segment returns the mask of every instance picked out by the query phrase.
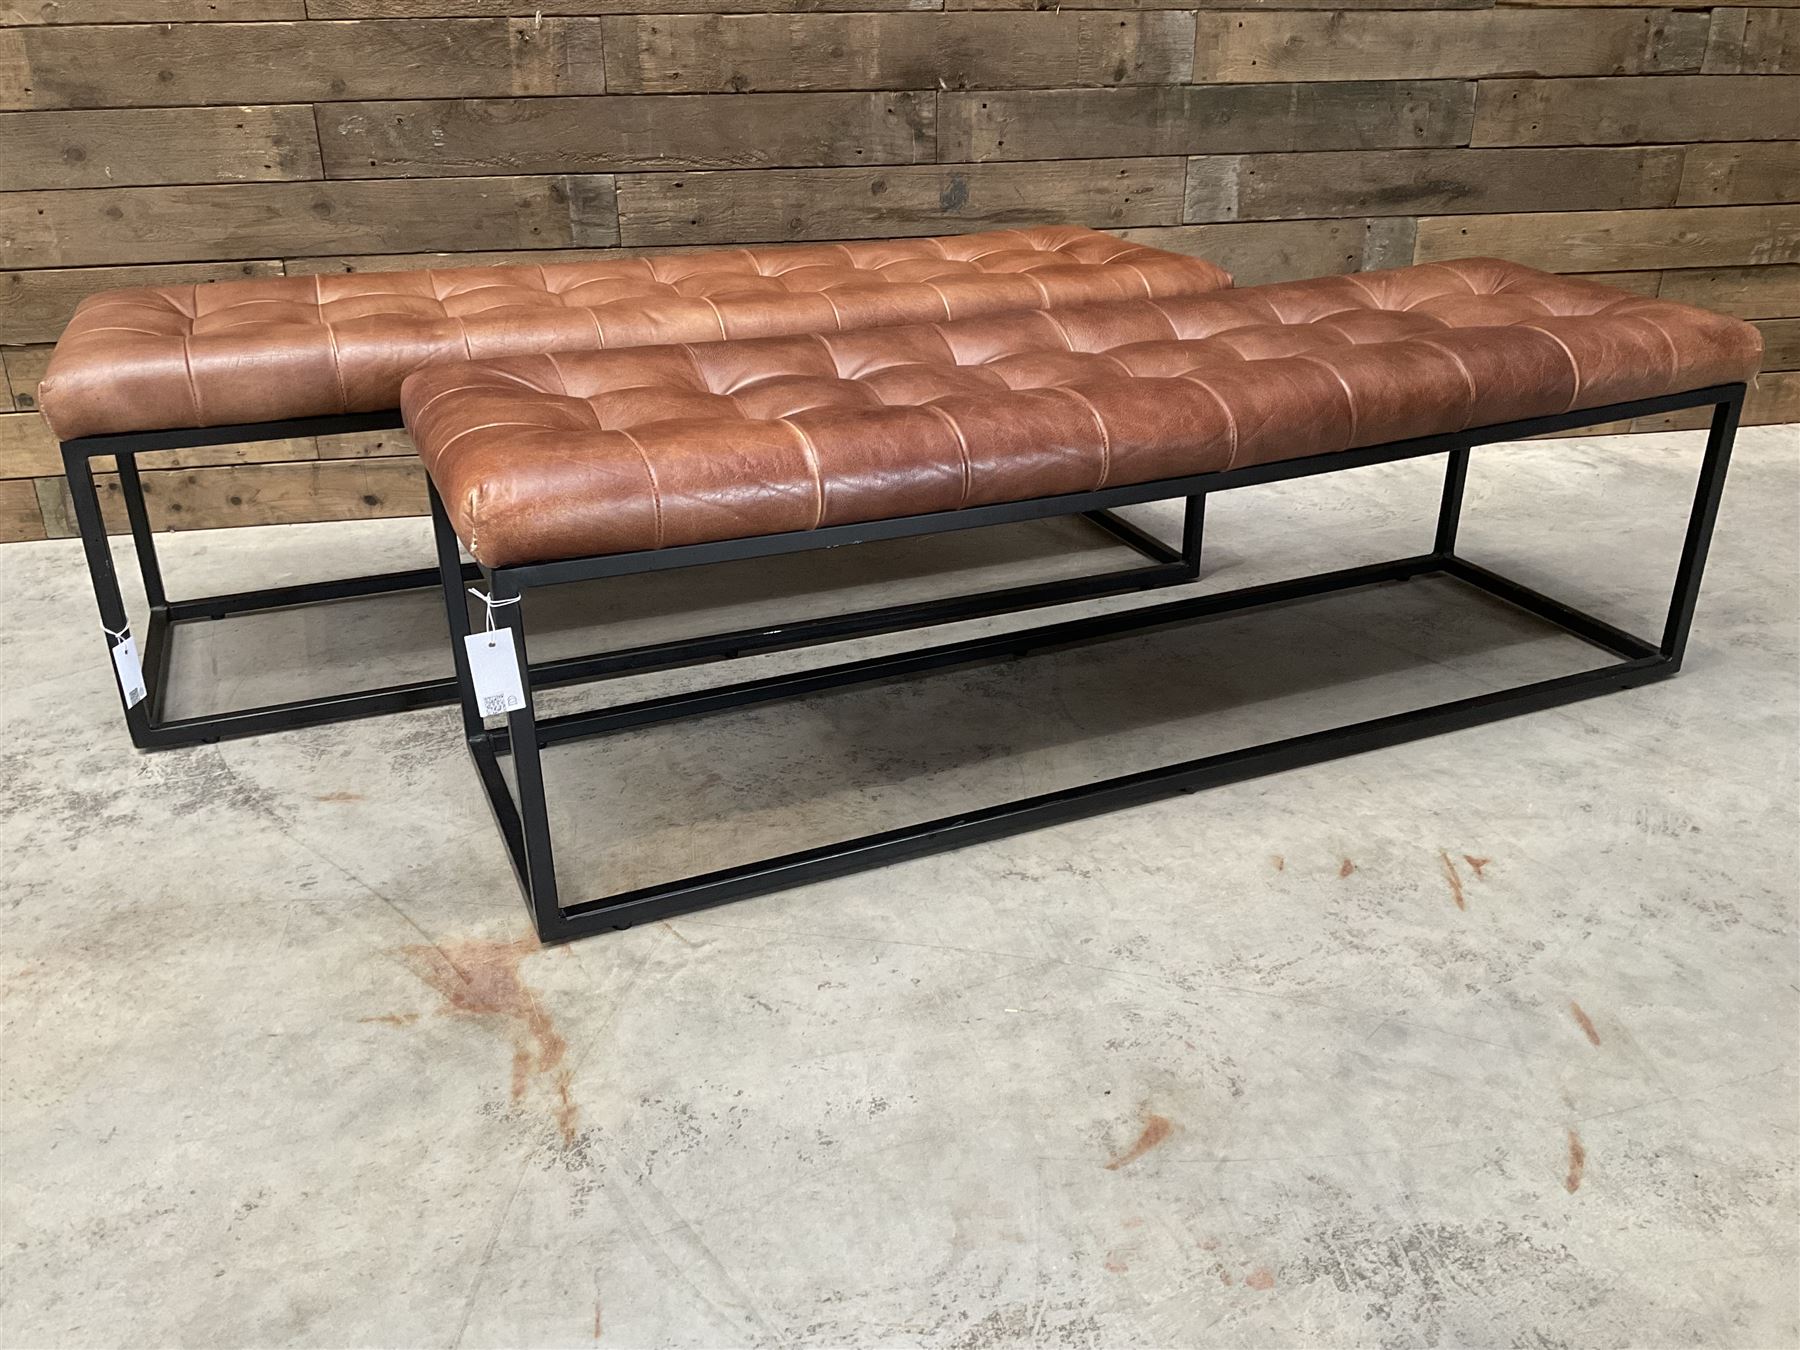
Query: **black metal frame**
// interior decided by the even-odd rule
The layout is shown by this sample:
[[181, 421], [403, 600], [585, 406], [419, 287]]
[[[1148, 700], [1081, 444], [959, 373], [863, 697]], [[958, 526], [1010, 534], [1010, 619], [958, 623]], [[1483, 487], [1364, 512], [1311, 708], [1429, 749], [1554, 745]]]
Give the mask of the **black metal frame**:
[[[491, 600], [507, 603], [543, 586], [1092, 511], [1175, 497], [1189, 499], [1192, 534], [1209, 493], [1430, 455], [1448, 456], [1433, 550], [1417, 556], [741, 683], [540, 719], [531, 701], [539, 670], [528, 663], [523, 604], [504, 603], [489, 613], [512, 632], [526, 704], [490, 730], [479, 713], [462, 639], [471, 632], [459, 545], [434, 490], [433, 520], [467, 743], [541, 941], [558, 942], [1148, 801], [1410, 741], [1669, 677], [1681, 666], [1746, 386], [1734, 384], [1338, 453], [1085, 493], [726, 542], [482, 570]], [[1429, 575], [1448, 576], [1517, 607], [1619, 658], [1603, 667], [1056, 791], [567, 906], [560, 903], [539, 752], [552, 744], [868, 681], [1082, 643], [1353, 588]], [[1463, 558], [1455, 550], [1471, 447], [1698, 406], [1712, 406], [1711, 429], [1661, 639], [1643, 639]], [[511, 753], [517, 794], [508, 785], [499, 759]]]
[[[190, 745], [449, 703], [458, 697], [455, 675], [246, 708], [170, 719], [165, 714], [174, 631], [184, 624], [435, 586], [440, 576], [436, 567], [179, 600], [167, 596], [137, 462], [138, 454], [175, 449], [396, 429], [403, 425], [396, 411], [217, 427], [88, 437], [62, 442], [61, 449], [80, 536], [109, 648], [130, 629], [100, 505], [93, 467], [94, 457], [113, 456], [149, 609], [141, 650], [146, 698], [123, 710], [131, 740], [140, 750]], [[1094, 525], [1148, 560], [1146, 565], [929, 601], [769, 625], [547, 662], [532, 670], [539, 686], [666, 669], [738, 655], [774, 651], [1189, 582], [1198, 576], [1204, 502], [1190, 500], [1180, 549], [1172, 548], [1108, 510], [1097, 508], [1083, 513]], [[468, 564], [462, 574], [474, 580], [478, 570]]]

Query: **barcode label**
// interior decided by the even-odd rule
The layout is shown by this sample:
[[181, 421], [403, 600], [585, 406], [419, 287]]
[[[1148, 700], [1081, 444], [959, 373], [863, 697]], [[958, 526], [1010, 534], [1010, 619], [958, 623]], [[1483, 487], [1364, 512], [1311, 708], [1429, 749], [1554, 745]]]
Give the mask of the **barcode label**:
[[127, 710], [144, 700], [147, 695], [134, 636], [127, 632], [121, 641], [111, 646], [112, 659]]
[[525, 708], [526, 702], [520, 678], [512, 633], [507, 627], [469, 634], [464, 640], [478, 708], [484, 717], [497, 716]]

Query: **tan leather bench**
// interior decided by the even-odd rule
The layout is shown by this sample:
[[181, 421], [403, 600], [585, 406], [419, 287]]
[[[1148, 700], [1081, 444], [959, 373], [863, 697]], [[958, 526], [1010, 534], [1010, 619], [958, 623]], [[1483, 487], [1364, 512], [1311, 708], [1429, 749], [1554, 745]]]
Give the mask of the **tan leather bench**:
[[[1680, 666], [1743, 392], [1761, 357], [1757, 330], [1735, 319], [1486, 258], [1201, 295], [1119, 302], [852, 333], [527, 356], [435, 367], [405, 381], [402, 410], [432, 480], [441, 574], [463, 687], [465, 732], [541, 937], [564, 939], [1146, 799], [1350, 753], [1665, 677]], [[560, 903], [538, 754], [564, 741], [889, 676], [1097, 638], [1363, 585], [1430, 574], [1462, 580], [1610, 653], [1613, 663], [1508, 690], [1021, 800], [567, 907]], [[542, 720], [535, 716], [520, 597], [544, 585], [983, 525], [1208, 492], [1428, 454], [1448, 461], [1433, 550], [1415, 557], [1298, 580]], [[1712, 430], [1669, 613], [1659, 640], [1640, 638], [1460, 557], [1454, 548], [1470, 447], [1690, 406], [1713, 408]], [[458, 545], [482, 564], [498, 633], [469, 632]], [[472, 662], [499, 646], [500, 676]], [[490, 729], [482, 712], [504, 707], [509, 725]], [[516, 793], [498, 768], [504, 754], [514, 757]]]
[[393, 409], [404, 376], [440, 361], [854, 329], [1117, 299], [1192, 294], [1230, 286], [1229, 274], [1203, 260], [1181, 257], [1078, 226], [1052, 226], [938, 238], [741, 249], [539, 265], [297, 276], [109, 291], [83, 299], [57, 345], [39, 391], [40, 408], [60, 440], [168, 428], [220, 426]]
[[[127, 727], [140, 748], [179, 745], [448, 701], [456, 690], [449, 677], [176, 719], [162, 715], [174, 625], [430, 585], [431, 569], [172, 601], [165, 590], [136, 459], [142, 451], [396, 428], [400, 383], [410, 373], [450, 360], [858, 329], [1128, 298], [1186, 296], [1231, 285], [1220, 268], [1078, 226], [1048, 226], [937, 238], [725, 250], [522, 266], [290, 277], [110, 291], [84, 299], [59, 342], [39, 391], [40, 407], [60, 440], [108, 646], [119, 647], [128, 628], [91, 471], [95, 456], [114, 456], [150, 610], [144, 649], [144, 697], [125, 696]], [[1004, 608], [1188, 578], [1196, 565], [1108, 515], [1094, 522], [1148, 559], [1148, 565], [1102, 583], [1090, 578], [992, 599]], [[682, 659], [680, 651], [640, 652], [645, 668]], [[957, 613], [995, 612], [968, 595], [956, 599]], [[758, 641], [756, 634], [722, 634], [740, 647]]]

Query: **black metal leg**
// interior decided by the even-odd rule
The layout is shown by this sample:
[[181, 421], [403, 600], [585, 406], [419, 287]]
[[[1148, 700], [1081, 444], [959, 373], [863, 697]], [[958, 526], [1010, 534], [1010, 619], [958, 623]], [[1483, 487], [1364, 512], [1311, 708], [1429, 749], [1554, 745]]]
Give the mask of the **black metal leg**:
[[1469, 446], [1452, 449], [1448, 454], [1441, 501], [1435, 536], [1434, 552], [1440, 556], [1454, 555], [1459, 527], [1470, 453]]
[[[64, 468], [87, 563], [111, 663], [111, 650], [130, 629], [130, 618], [123, 601], [89, 456], [64, 447], [63, 454]], [[158, 676], [158, 659], [150, 659], [151, 653], [146, 645], [144, 667], [147, 697], [133, 706], [126, 706], [122, 689], [120, 698], [131, 740], [140, 749], [151, 746], [150, 709], [160, 695], [160, 688], [148, 684]]]
[[1734, 395], [1714, 407], [1705, 452], [1674, 585], [1670, 607], [1661, 640], [1661, 652], [1677, 669], [1683, 661], [1696, 606], [1703, 572], [1722, 495], [1742, 405], [1743, 391], [1740, 386]]
[[1191, 579], [1198, 577], [1201, 569], [1206, 499], [1204, 493], [1186, 497], [1183, 527], [1181, 553], [1187, 576]]
[[504, 572], [490, 574], [490, 597], [495, 607], [489, 611], [512, 633], [525, 706], [507, 714], [509, 748], [513, 758], [518, 812], [523, 832], [527, 898], [539, 940], [550, 942], [570, 936], [559, 901], [550, 827], [544, 787], [525, 631], [524, 594]]

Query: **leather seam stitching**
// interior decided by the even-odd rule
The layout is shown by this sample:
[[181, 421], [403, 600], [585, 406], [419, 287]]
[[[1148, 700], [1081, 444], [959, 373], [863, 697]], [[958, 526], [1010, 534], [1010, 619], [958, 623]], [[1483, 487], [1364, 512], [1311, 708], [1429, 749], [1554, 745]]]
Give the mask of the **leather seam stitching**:
[[966, 507], [972, 495], [973, 470], [965, 437], [955, 419], [934, 403], [927, 403], [918, 406], [936, 416], [950, 428], [958, 446], [963, 489], [958, 502], [958, 510]]
[[1323, 368], [1330, 373], [1345, 393], [1350, 422], [1349, 434], [1350, 444], [1355, 445], [1358, 437], [1359, 419], [1354, 392], [1341, 373], [1329, 363], [1309, 353], [1302, 353], [1296, 358], [1306, 363]]
[[1228, 456], [1225, 469], [1235, 467], [1240, 444], [1240, 435], [1236, 418], [1228, 404], [1211, 386], [1190, 371], [1176, 377], [1202, 390], [1215, 400], [1226, 417], [1229, 436]]
[[1072, 387], [1060, 386], [1054, 392], [1073, 398], [1088, 412], [1101, 438], [1101, 473], [1092, 490], [1097, 490], [1105, 486], [1110, 478], [1112, 459], [1109, 433], [1099, 412], [1086, 397]]
[[781, 425], [793, 432], [801, 443], [803, 454], [815, 487], [815, 517], [810, 529], [818, 529], [825, 515], [826, 487], [816, 448], [804, 431], [787, 417], [774, 419]]
[[655, 548], [664, 548], [665, 529], [659, 482], [650, 457], [636, 438], [629, 430], [621, 428], [617, 431], [631, 445], [645, 467], [651, 490], [655, 527]]
[[1576, 407], [1583, 392], [1585, 382], [1579, 363], [1571, 349], [1555, 334], [1532, 323], [1522, 323], [1520, 327], [1540, 332], [1551, 339], [1562, 351], [1569, 362], [1573, 376], [1573, 390], [1571, 398], [1561, 411], [1569, 411]]

